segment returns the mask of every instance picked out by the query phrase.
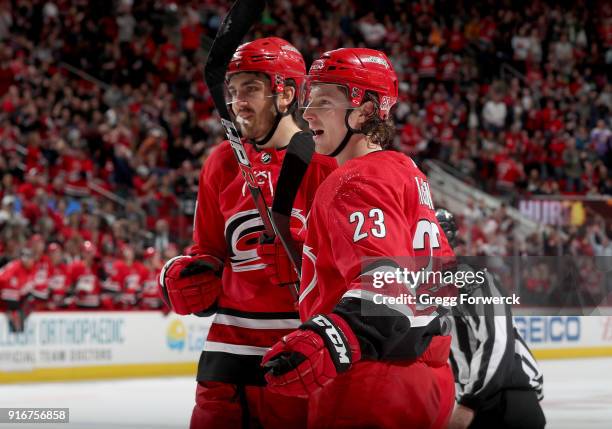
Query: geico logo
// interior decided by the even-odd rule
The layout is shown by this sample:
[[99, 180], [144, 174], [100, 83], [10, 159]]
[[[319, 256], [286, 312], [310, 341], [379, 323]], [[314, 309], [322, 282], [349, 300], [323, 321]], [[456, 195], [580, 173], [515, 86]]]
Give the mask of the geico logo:
[[515, 326], [521, 336], [528, 342], [533, 343], [556, 342], [576, 342], [580, 340], [581, 332], [581, 319], [577, 316], [514, 316], [514, 322]]
[[325, 328], [325, 333], [332, 342], [337, 353], [339, 362], [349, 364], [350, 360], [347, 354], [347, 350], [340, 334], [334, 326], [323, 316], [318, 316], [313, 319], [313, 322], [320, 326]]

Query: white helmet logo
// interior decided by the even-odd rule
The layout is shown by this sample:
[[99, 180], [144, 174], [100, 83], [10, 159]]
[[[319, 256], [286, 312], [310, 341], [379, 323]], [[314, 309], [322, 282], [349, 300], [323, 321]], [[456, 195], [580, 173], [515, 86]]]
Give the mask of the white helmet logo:
[[388, 69], [389, 69], [389, 64], [382, 58], [375, 56], [367, 56], [362, 58], [361, 57], [361, 61], [365, 63], [375, 63], [383, 66]]

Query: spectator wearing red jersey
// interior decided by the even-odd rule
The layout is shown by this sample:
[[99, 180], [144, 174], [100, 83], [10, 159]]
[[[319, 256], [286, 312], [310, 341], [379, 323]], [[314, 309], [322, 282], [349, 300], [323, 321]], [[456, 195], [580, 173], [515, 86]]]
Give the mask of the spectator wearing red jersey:
[[424, 46], [417, 45], [414, 49], [414, 54], [417, 65], [417, 73], [419, 77], [419, 90], [422, 91], [430, 84], [434, 83], [436, 78], [438, 63], [438, 52], [437, 48], [428, 45]]
[[181, 34], [182, 45], [181, 46], [184, 54], [190, 59], [192, 59], [195, 52], [200, 48], [202, 35], [204, 31], [199, 22], [199, 16], [195, 16], [187, 15], [184, 20], [180, 30]]
[[114, 278], [115, 282], [119, 285], [120, 291], [116, 298], [115, 304], [117, 308], [124, 310], [136, 307], [141, 297], [144, 280], [147, 276], [147, 268], [140, 262], [135, 260], [134, 248], [130, 245], [126, 244], [121, 248], [122, 258], [116, 262], [116, 266]]
[[454, 53], [461, 53], [465, 47], [466, 41], [463, 31], [461, 21], [457, 19], [453, 20], [453, 25], [452, 29], [446, 37], [446, 40], [448, 40], [448, 46], [450, 50]]
[[35, 261], [32, 251], [28, 248], [23, 248], [20, 253], [20, 258], [10, 262], [0, 270], [0, 298], [5, 308], [15, 310], [23, 306], [26, 300], [30, 295], [33, 289], [35, 272]]
[[[72, 286], [73, 301], [77, 308], [87, 308], [91, 309], [100, 307], [102, 303], [101, 296], [101, 267], [96, 259], [97, 255], [97, 250], [91, 242], [85, 241], [81, 247], [81, 260], [77, 260], [71, 264], [69, 269]], [[103, 307], [108, 308], [109, 304], [105, 301]]]
[[158, 47], [155, 64], [159, 73], [159, 79], [168, 82], [175, 82], [179, 76], [180, 70], [180, 58], [179, 51], [176, 45], [171, 42], [165, 37], [163, 37], [163, 42]]
[[426, 121], [429, 126], [442, 127], [446, 118], [451, 110], [451, 106], [445, 98], [442, 92], [438, 91], [433, 94], [433, 100], [427, 105], [426, 110]]
[[89, 195], [90, 191], [88, 185], [92, 177], [93, 171], [93, 162], [88, 159], [84, 150], [80, 150], [66, 149], [62, 155], [60, 163], [60, 169], [65, 174], [66, 182], [65, 192], [69, 195], [80, 197]]
[[142, 295], [139, 305], [141, 309], [150, 310], [159, 310], [170, 311], [164, 304], [159, 294], [159, 289], [158, 285], [159, 277], [163, 264], [159, 253], [152, 247], [148, 247], [143, 254], [143, 262], [146, 269], [146, 273], [143, 280]]
[[47, 309], [52, 310], [61, 309], [67, 307], [66, 297], [70, 287], [70, 277], [69, 268], [64, 259], [62, 246], [54, 242], [48, 245], [47, 250], [49, 258], [48, 285], [49, 295], [47, 303]]
[[31, 226], [35, 226], [41, 217], [47, 214], [47, 196], [46, 191], [40, 187], [35, 189], [33, 197], [28, 199], [24, 199], [23, 204], [23, 215], [28, 221]]
[[25, 320], [29, 314], [31, 310], [29, 303], [30, 295], [33, 288], [33, 280], [35, 273], [35, 268], [34, 261], [31, 250], [27, 248], [22, 248], [20, 254], [20, 259], [13, 260], [0, 270], [0, 308], [6, 312], [9, 323], [9, 329], [13, 332], [23, 332]]
[[420, 122], [418, 118], [415, 114], [410, 114], [407, 123], [403, 126], [400, 137], [401, 150], [408, 155], [411, 156], [415, 155], [425, 150], [428, 142], [426, 138], [424, 137], [423, 132], [420, 126]]
[[29, 241], [29, 247], [32, 252], [34, 263], [31, 294], [34, 299], [33, 306], [34, 310], [43, 310], [46, 306], [49, 295], [48, 281], [49, 277], [49, 257], [44, 253], [46, 244], [43, 237], [39, 234], [34, 234]]
[[548, 146], [548, 167], [550, 172], [552, 172], [554, 179], [561, 179], [563, 176], [564, 154], [566, 147], [566, 142], [562, 136], [559, 136], [552, 139]]
[[447, 52], [442, 55], [440, 59], [438, 76], [438, 80], [442, 81], [448, 93], [451, 94], [455, 92], [455, 85], [459, 82], [461, 63], [461, 58], [459, 55]]

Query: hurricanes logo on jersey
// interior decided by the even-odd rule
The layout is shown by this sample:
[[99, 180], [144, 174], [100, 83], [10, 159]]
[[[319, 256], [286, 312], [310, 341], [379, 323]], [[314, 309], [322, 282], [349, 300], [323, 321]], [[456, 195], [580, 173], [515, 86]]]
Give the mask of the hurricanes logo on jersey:
[[316, 270], [316, 250], [304, 243], [303, 249], [302, 270], [302, 284], [305, 285], [300, 292], [299, 302], [300, 303], [316, 288], [318, 280]]
[[[225, 227], [225, 236], [233, 272], [251, 271], [265, 268], [257, 254], [257, 247], [259, 236], [264, 230], [264, 226], [258, 211], [255, 208], [237, 213], [227, 220]], [[292, 214], [292, 226], [298, 227], [303, 227], [307, 221], [301, 210], [293, 209]]]

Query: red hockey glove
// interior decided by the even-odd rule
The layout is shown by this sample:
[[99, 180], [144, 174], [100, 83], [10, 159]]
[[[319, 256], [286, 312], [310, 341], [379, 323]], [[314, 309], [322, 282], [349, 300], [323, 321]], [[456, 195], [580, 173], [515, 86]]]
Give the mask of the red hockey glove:
[[206, 310], [213, 305], [221, 291], [221, 273], [224, 265], [217, 258], [207, 255], [200, 255], [196, 256], [178, 256], [167, 261], [160, 273], [159, 283], [161, 290], [161, 295], [168, 306], [172, 308], [177, 314], [184, 315]]
[[357, 338], [344, 319], [334, 314], [328, 315], [317, 315], [302, 325], [300, 329], [285, 336], [280, 342], [276, 343], [264, 357], [261, 365], [270, 370], [265, 375], [270, 391], [288, 396], [307, 397], [333, 380], [337, 374], [347, 371], [353, 363], [359, 361], [361, 356], [360, 349]]
[[[260, 258], [266, 265], [265, 271], [266, 275], [270, 280], [272, 284], [279, 285], [284, 285], [298, 282], [298, 277], [293, 265], [286, 252], [278, 236], [273, 239], [264, 234], [260, 234], [259, 243], [257, 247], [257, 253]], [[305, 237], [299, 235], [298, 230], [292, 229], [291, 232], [292, 237], [296, 244], [301, 248]]]

